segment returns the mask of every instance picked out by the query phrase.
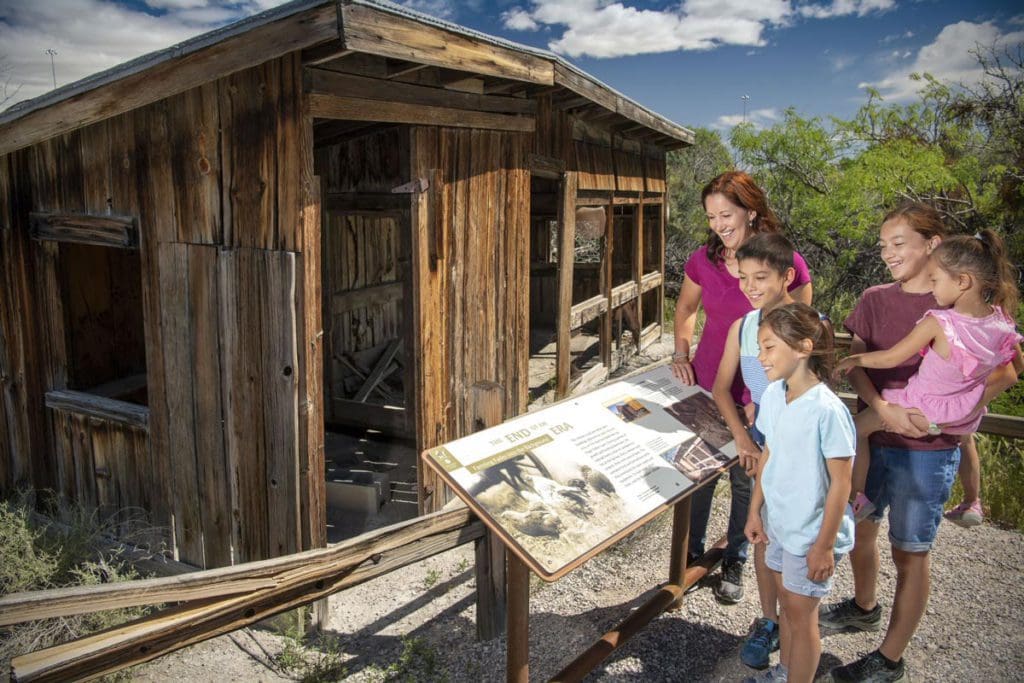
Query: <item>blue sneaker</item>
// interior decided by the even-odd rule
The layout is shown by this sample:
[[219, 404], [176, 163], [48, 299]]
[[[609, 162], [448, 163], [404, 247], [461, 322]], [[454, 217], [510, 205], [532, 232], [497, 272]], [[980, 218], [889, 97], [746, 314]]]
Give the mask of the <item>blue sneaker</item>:
[[741, 647], [740, 658], [743, 663], [749, 667], [757, 669], [766, 669], [769, 664], [770, 653], [778, 650], [780, 646], [780, 630], [777, 623], [767, 618], [762, 617], [757, 619], [752, 626], [748, 636]]

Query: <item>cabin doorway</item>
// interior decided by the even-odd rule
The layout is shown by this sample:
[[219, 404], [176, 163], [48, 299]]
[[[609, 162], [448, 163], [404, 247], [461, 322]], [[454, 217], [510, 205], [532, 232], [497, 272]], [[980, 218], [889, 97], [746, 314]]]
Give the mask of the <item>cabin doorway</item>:
[[314, 123], [315, 161], [321, 187], [321, 255], [325, 436], [325, 467], [328, 541], [337, 541], [377, 527], [417, 515], [416, 454], [413, 428], [414, 416], [411, 296], [411, 194], [395, 191], [408, 182], [408, 127], [360, 122], [316, 119]]

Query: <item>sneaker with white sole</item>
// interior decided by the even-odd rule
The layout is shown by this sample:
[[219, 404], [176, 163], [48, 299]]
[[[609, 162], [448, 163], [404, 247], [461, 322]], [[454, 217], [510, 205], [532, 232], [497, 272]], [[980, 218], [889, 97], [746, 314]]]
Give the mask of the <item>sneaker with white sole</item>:
[[977, 499], [971, 503], [962, 502], [958, 505], [950, 510], [944, 513], [944, 518], [959, 526], [967, 528], [973, 527], [982, 524], [984, 517], [980, 500]]
[[727, 604], [737, 604], [742, 598], [744, 593], [743, 586], [743, 562], [737, 561], [723, 563], [719, 584], [715, 585], [713, 591], [716, 598], [721, 602]]
[[842, 602], [819, 606], [819, 625], [833, 629], [846, 629], [850, 628], [865, 631], [878, 631], [882, 625], [881, 605], [877, 603], [873, 609], [865, 611], [856, 603], [854, 598], [850, 598]]
[[820, 683], [906, 683], [910, 681], [903, 659], [900, 659], [895, 668], [890, 668], [883, 657], [878, 651], [874, 651], [845, 666], [836, 667], [819, 679]]
[[788, 671], [779, 663], [765, 670], [754, 676], [745, 678], [742, 683], [773, 683], [786, 682], [788, 679]]

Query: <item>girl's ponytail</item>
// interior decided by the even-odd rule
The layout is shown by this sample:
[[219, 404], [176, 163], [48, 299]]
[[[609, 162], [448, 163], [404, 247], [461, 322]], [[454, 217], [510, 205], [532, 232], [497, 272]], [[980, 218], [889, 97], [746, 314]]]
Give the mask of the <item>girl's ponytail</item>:
[[992, 288], [991, 300], [993, 304], [1000, 306], [1011, 319], [1016, 317], [1019, 302], [1018, 275], [1017, 270], [1014, 265], [1010, 262], [1005, 243], [1001, 236], [992, 229], [984, 229], [979, 235], [980, 240], [990, 253], [995, 267], [996, 280]]
[[961, 235], [946, 239], [938, 246], [933, 254], [941, 267], [955, 277], [964, 274], [971, 275], [982, 290], [984, 300], [1000, 307], [1006, 315], [1013, 319], [1016, 315], [1020, 296], [1016, 269], [1009, 260], [1004, 240], [998, 233], [990, 229], [986, 229], [973, 236]]

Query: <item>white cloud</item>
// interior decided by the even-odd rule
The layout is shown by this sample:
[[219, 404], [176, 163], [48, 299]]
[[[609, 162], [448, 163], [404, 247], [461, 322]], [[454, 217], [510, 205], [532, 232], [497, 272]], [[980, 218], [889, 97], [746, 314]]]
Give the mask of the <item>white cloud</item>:
[[884, 12], [894, 8], [896, 4], [895, 0], [833, 0], [829, 4], [811, 4], [800, 6], [799, 11], [802, 16], [820, 19], [852, 15], [863, 16], [875, 12]]
[[510, 29], [522, 31], [535, 30], [540, 27], [532, 17], [529, 12], [517, 7], [503, 13], [502, 17], [503, 25]]
[[684, 0], [681, 4], [658, 10], [638, 8], [607, 0], [533, 0], [529, 6], [513, 8], [502, 15], [506, 27], [515, 30], [535, 30], [541, 25], [558, 25], [566, 27], [561, 36], [551, 41], [548, 47], [554, 51], [572, 56], [610, 57], [680, 50], [708, 50], [722, 45], [765, 46], [764, 32], [768, 28], [787, 25], [793, 12], [790, 0]]
[[53, 88], [50, 57], [45, 50], [55, 49], [54, 66], [58, 87], [150, 52], [162, 49], [222, 25], [259, 12], [285, 0], [148, 0], [147, 4], [156, 14], [108, 0], [5, 0], [0, 7], [0, 53], [10, 66], [11, 87], [21, 86], [17, 99], [31, 99]]
[[553, 51], [573, 56], [613, 57], [680, 50], [709, 50], [725, 45], [760, 47], [767, 44], [765, 34], [767, 30], [787, 26], [800, 16], [813, 19], [855, 14], [859, 16], [891, 9], [897, 0], [833, 0], [824, 4], [795, 4], [799, 0], [684, 0], [661, 9], [645, 9], [627, 5], [628, 0], [529, 0], [528, 4], [515, 7], [501, 14], [505, 27], [514, 30], [536, 30], [542, 26], [563, 26], [564, 31], [547, 45]]
[[886, 45], [899, 40], [910, 39], [916, 34], [911, 30], [904, 31], [906, 32], [887, 35], [880, 40], [880, 44]]
[[743, 114], [733, 114], [720, 116], [711, 124], [711, 128], [722, 130], [730, 129], [745, 122], [752, 124], [755, 128], [760, 129], [770, 126], [780, 119], [780, 115], [777, 109], [773, 108], [755, 109], [747, 113], [745, 119]]
[[[941, 81], [953, 84], [975, 84], [983, 78], [984, 74], [971, 51], [978, 47], [1024, 44], [1024, 31], [1005, 33], [992, 22], [977, 23], [962, 21], [944, 27], [933, 42], [921, 48], [910, 64], [894, 69], [878, 81], [861, 83], [859, 87], [875, 87], [887, 100], [902, 101], [913, 99], [921, 87], [920, 83], [909, 78], [911, 73], [928, 73]], [[893, 57], [904, 58], [911, 56], [910, 51], [893, 53]]]

